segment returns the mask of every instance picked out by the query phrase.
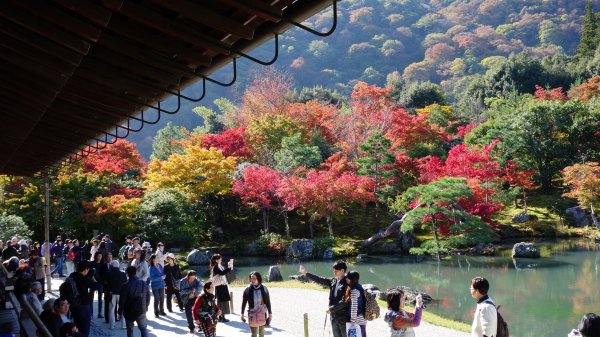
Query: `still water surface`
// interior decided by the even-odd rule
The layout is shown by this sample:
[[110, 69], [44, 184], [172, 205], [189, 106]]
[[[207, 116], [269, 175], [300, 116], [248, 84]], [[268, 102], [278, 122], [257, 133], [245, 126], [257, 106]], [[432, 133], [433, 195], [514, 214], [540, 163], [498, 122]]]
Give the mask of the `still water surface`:
[[[560, 240], [552, 242], [539, 242], [545, 251], [552, 251], [551, 257], [539, 259], [521, 259], [513, 262], [508, 251], [497, 257], [456, 257], [439, 262], [427, 258], [417, 262], [414, 258], [380, 257], [369, 257], [368, 261], [349, 260], [349, 269], [359, 271], [362, 283], [373, 283], [383, 290], [398, 285], [406, 285], [428, 293], [436, 300], [426, 309], [443, 316], [470, 324], [475, 303], [469, 292], [470, 280], [476, 276], [483, 276], [490, 280], [491, 287], [490, 293], [510, 327], [511, 336], [524, 337], [564, 337], [579, 321], [584, 313], [593, 312], [600, 314], [600, 250], [598, 244], [581, 240]], [[235, 271], [238, 278], [244, 278], [251, 270], [257, 270], [265, 276], [270, 265], [278, 264], [285, 280], [290, 275], [297, 274], [300, 262], [277, 259], [238, 257], [236, 261]], [[302, 261], [308, 271], [330, 277], [332, 261]], [[202, 278], [206, 277], [207, 270], [200, 270]]]

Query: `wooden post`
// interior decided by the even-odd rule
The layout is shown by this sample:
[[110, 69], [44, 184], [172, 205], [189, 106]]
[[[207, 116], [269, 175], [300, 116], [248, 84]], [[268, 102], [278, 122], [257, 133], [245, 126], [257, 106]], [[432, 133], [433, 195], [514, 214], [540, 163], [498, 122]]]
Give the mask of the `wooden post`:
[[231, 314], [234, 314], [234, 307], [233, 292], [230, 292], [230, 310]]
[[308, 322], [308, 314], [306, 313], [304, 313], [304, 337], [309, 337]]
[[49, 172], [45, 172], [44, 175], [44, 229], [45, 243], [44, 241], [45, 249], [45, 262], [48, 268], [45, 268], [46, 284], [47, 291], [49, 294], [52, 290], [52, 279], [50, 273], [52, 267], [51, 266], [50, 244], [49, 241], [50, 240], [49, 233], [49, 226], [50, 198], [49, 187], [50, 183], [49, 176]]

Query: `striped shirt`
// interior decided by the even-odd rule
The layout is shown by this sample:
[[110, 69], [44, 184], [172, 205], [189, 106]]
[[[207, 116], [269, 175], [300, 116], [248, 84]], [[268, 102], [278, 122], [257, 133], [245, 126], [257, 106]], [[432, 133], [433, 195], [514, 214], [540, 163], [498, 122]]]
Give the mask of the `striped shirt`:
[[357, 289], [353, 289], [351, 292], [351, 299], [350, 316], [352, 322], [353, 320], [356, 324], [361, 325], [366, 325], [366, 321], [363, 315], [358, 313], [358, 303], [360, 296], [360, 291]]

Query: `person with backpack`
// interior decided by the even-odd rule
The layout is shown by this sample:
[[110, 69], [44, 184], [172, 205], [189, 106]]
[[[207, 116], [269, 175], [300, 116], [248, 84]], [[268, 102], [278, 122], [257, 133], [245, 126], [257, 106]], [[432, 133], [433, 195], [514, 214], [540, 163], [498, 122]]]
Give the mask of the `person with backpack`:
[[497, 337], [497, 326], [498, 322], [497, 315], [497, 311], [493, 301], [488, 294], [489, 288], [490, 286], [488, 280], [482, 277], [474, 277], [471, 282], [470, 292], [472, 297], [477, 300], [477, 304], [472, 325], [471, 335], [474, 337]]
[[315, 275], [307, 272], [304, 266], [300, 265], [299, 272], [310, 280], [316, 283], [329, 288], [329, 307], [328, 312], [331, 317], [331, 324], [334, 337], [346, 337], [346, 323], [348, 318], [349, 312], [348, 304], [344, 300], [344, 296], [347, 288], [346, 277], [347, 266], [344, 260], [337, 260], [333, 266], [333, 278], [328, 278]]
[[73, 320], [83, 337], [88, 337], [90, 332], [91, 318], [91, 301], [88, 290], [90, 288], [94, 288], [96, 281], [93, 276], [89, 279], [88, 275], [90, 271], [90, 262], [86, 260], [82, 260], [77, 265], [77, 271], [70, 274], [59, 288], [60, 296], [66, 298], [70, 305]]
[[365, 317], [366, 307], [366, 299], [362, 285], [359, 282], [360, 274], [356, 271], [351, 271], [346, 276], [346, 284], [348, 285], [344, 297], [344, 301], [349, 304], [350, 324], [346, 329], [356, 329], [357, 324], [361, 332], [362, 337], [366, 337], [366, 321]]
[[125, 239], [125, 244], [120, 248], [118, 253], [118, 257], [121, 261], [121, 263], [123, 266], [127, 265], [129, 261], [128, 256], [128, 251], [131, 247], [131, 236], [127, 235]]
[[166, 257], [167, 262], [164, 268], [165, 275], [166, 295], [167, 293], [166, 301], [166, 305], [169, 312], [173, 312], [172, 309], [172, 298], [175, 294], [180, 311], [184, 311], [184, 310], [180, 293], [180, 281], [183, 277], [179, 266], [176, 262], [174, 254], [168, 253]]
[[139, 329], [142, 337], [148, 337], [147, 326], [147, 321], [146, 312], [147, 312], [150, 300], [150, 294], [148, 286], [145, 281], [139, 279], [136, 275], [136, 268], [131, 266], [126, 269], [126, 272], [129, 280], [124, 286], [121, 292], [119, 300], [119, 314], [125, 318], [128, 337], [133, 337], [133, 330], [134, 322], [137, 323]]
[[248, 304], [248, 318], [252, 337], [264, 337], [264, 331], [265, 325], [270, 324], [272, 316], [270, 297], [268, 290], [262, 283], [262, 275], [258, 272], [254, 271], [249, 274], [250, 285], [244, 290], [243, 295], [241, 314], [240, 319], [241, 317], [242, 322], [246, 322], [244, 314], [245, 312], [246, 304]]
[[216, 337], [216, 328], [220, 314], [220, 309], [216, 302], [216, 299], [214, 293], [215, 292], [212, 281], [206, 281], [203, 286], [203, 291], [202, 295], [198, 296], [195, 301], [192, 310], [195, 324], [201, 329], [205, 337]]
[[404, 306], [406, 298], [404, 292], [400, 289], [395, 288], [386, 291], [386, 301], [388, 306], [388, 310], [384, 317], [384, 321], [390, 326], [390, 337], [414, 337], [415, 335], [413, 328], [419, 326], [422, 316], [423, 300], [422, 295], [419, 294], [416, 298], [415, 308], [413, 313], [409, 313], [404, 310]]

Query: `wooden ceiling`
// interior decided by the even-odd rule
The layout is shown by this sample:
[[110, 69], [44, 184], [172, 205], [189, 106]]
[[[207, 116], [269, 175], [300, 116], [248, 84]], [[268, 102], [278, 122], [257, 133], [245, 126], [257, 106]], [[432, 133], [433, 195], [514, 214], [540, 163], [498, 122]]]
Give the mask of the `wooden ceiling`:
[[[0, 173], [27, 176], [68, 159], [77, 159], [96, 148], [87, 145], [102, 147], [105, 141], [110, 141], [117, 125], [128, 125], [128, 120], [193, 83], [200, 80], [258, 46], [332, 4], [332, 0], [46, 0], [1, 0], [0, 8]], [[143, 123], [132, 120], [129, 128], [138, 129]], [[157, 120], [155, 113], [147, 113], [146, 119]], [[125, 136], [127, 130], [120, 127], [119, 136]]]

